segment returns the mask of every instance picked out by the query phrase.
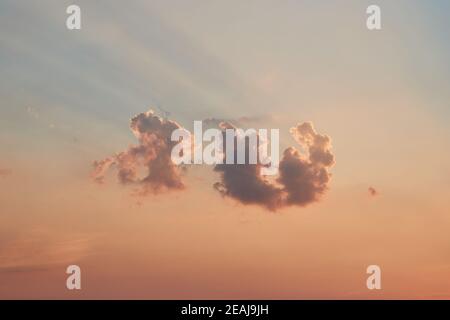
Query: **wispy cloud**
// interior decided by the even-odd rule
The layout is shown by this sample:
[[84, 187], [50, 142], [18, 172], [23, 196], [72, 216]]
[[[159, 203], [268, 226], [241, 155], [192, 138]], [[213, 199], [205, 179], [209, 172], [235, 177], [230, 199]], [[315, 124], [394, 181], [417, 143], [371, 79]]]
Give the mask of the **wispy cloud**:
[[41, 271], [56, 267], [63, 265], [68, 265], [72, 263], [76, 263], [88, 253], [90, 245], [91, 237], [79, 234], [66, 235], [56, 234], [50, 230], [38, 228], [36, 228], [24, 234], [19, 234], [6, 241], [5, 238], [0, 246], [0, 273], [23, 272]]
[[219, 127], [223, 123], [229, 123], [234, 125], [238, 127], [245, 127], [256, 124], [264, 122], [269, 122], [273, 120], [275, 116], [268, 114], [263, 115], [251, 116], [244, 116], [236, 118], [221, 118], [211, 117], [203, 120], [203, 124], [206, 126], [215, 127]]

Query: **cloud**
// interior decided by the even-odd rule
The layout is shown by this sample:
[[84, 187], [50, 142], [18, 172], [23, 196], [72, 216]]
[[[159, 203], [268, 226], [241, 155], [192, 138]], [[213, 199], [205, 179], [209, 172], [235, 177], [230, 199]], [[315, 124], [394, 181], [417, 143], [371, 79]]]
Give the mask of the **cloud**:
[[207, 127], [218, 127], [220, 128], [222, 123], [227, 123], [232, 124], [238, 127], [246, 127], [256, 123], [271, 121], [275, 118], [271, 115], [266, 114], [268, 115], [250, 116], [243, 116], [238, 118], [230, 119], [219, 118], [211, 117], [203, 120], [203, 124]]
[[334, 156], [331, 152], [331, 141], [328, 136], [319, 134], [314, 130], [312, 123], [306, 122], [290, 129], [290, 133], [300, 146], [306, 150], [306, 155], [302, 156], [300, 152], [292, 147], [285, 150], [282, 160], [280, 162], [280, 176], [278, 180], [283, 186], [287, 194], [286, 204], [291, 205], [298, 205], [302, 206], [317, 201], [320, 197], [328, 188], [328, 183], [331, 177], [328, 169], [335, 164]]
[[[173, 164], [171, 160], [171, 151], [173, 147], [177, 142], [172, 142], [170, 138], [173, 130], [182, 127], [174, 121], [163, 119], [157, 116], [156, 116], [152, 110], [140, 114], [131, 119], [130, 128], [138, 140], [139, 144], [134, 146], [130, 146], [128, 149], [113, 156], [94, 162], [94, 169], [92, 173], [92, 178], [96, 181], [101, 183], [104, 182], [106, 172], [112, 167], [117, 170], [117, 175], [119, 182], [123, 184], [136, 186], [139, 194], [156, 193], [168, 190], [181, 190], [185, 187], [181, 179], [181, 168]], [[139, 173], [144, 169], [145, 173], [143, 177], [139, 177]]]
[[310, 163], [317, 166], [328, 167], [334, 165], [334, 157], [331, 152], [330, 137], [316, 133], [311, 122], [306, 122], [290, 129], [290, 132], [294, 139], [303, 147], [309, 148], [308, 149]]
[[63, 234], [46, 229], [39, 228], [35, 228], [23, 233], [16, 234], [8, 239], [2, 239], [2, 243], [0, 243], [0, 274], [5, 273], [11, 273], [43, 271], [56, 267], [63, 266], [78, 262], [84, 258], [90, 252], [90, 244], [94, 237], [83, 234]]
[[335, 164], [334, 156], [331, 152], [331, 142], [328, 136], [316, 133], [310, 121], [291, 128], [290, 132], [294, 138], [306, 152], [303, 154], [292, 146], [284, 151], [283, 156], [279, 164], [279, 175], [274, 183], [261, 176], [261, 164], [249, 165], [217, 165], [214, 170], [221, 173], [221, 181], [214, 184], [214, 188], [219, 191], [222, 195], [230, 197], [244, 204], [257, 204], [273, 211], [288, 206], [305, 206], [311, 203], [318, 201], [327, 189], [331, 176], [328, 169]]
[[[317, 133], [311, 122], [305, 122], [290, 129], [290, 133], [301, 148], [301, 152], [292, 146], [284, 150], [282, 158], [279, 164], [279, 175], [274, 179], [269, 180], [261, 174], [263, 167], [261, 163], [251, 164], [219, 164], [214, 166], [214, 171], [219, 173], [221, 180], [212, 185], [222, 196], [232, 198], [243, 204], [250, 204], [259, 205], [272, 211], [289, 206], [305, 206], [319, 200], [329, 187], [329, 183], [331, 176], [329, 170], [335, 163], [334, 156], [331, 151], [331, 141], [328, 136]], [[116, 171], [120, 184], [138, 186], [140, 194], [157, 193], [169, 190], [181, 190], [185, 188], [182, 178], [182, 169], [174, 164], [171, 159], [171, 149], [179, 142], [172, 142], [170, 138], [174, 129], [182, 128], [176, 122], [158, 117], [150, 111], [138, 115], [131, 120], [130, 128], [139, 141], [139, 145], [131, 146], [126, 150], [115, 155], [95, 162], [92, 177], [96, 182], [103, 183], [107, 172], [113, 167]], [[235, 128], [233, 124], [222, 119], [211, 118], [208, 124], [214, 124], [221, 128], [225, 137], [225, 128]], [[144, 177], [139, 178], [137, 173], [142, 172], [142, 168], [146, 169]], [[243, 136], [234, 137], [236, 145], [238, 139], [247, 139]], [[247, 142], [246, 158], [248, 163], [249, 146]], [[235, 160], [237, 156], [237, 148], [235, 148]]]
[[214, 170], [221, 173], [221, 182], [216, 182], [213, 187], [224, 196], [227, 196], [235, 199], [244, 204], [256, 204], [261, 205], [271, 210], [275, 210], [282, 206], [282, 189], [274, 185], [265, 179], [261, 174], [261, 165], [257, 164], [253, 165], [230, 165], [224, 164], [220, 165], [216, 165]]
[[370, 196], [376, 196], [378, 195], [378, 191], [373, 187], [369, 187], [368, 190]]

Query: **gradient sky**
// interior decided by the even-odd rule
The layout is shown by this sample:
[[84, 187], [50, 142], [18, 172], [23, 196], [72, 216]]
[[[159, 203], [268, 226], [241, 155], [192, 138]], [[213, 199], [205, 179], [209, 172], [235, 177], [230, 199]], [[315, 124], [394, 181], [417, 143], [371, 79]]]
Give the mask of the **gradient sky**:
[[[180, 1], [76, 1], [82, 11], [82, 31], [70, 31], [65, 28], [66, 8], [73, 1], [0, 1], [0, 298], [143, 298], [148, 299], [271, 298], [450, 298], [450, 81], [449, 2], [409, 0], [387, 1]], [[296, 144], [287, 131], [299, 122], [312, 121], [319, 132], [330, 136], [336, 161], [329, 190], [320, 201], [303, 208], [291, 207], [274, 212], [224, 199], [211, 188], [217, 177], [210, 167], [194, 168], [186, 176], [187, 191], [138, 198], [111, 178], [103, 185], [96, 185], [89, 177], [93, 163], [137, 142], [129, 128], [130, 118], [151, 108], [170, 110], [171, 118], [190, 129], [193, 121], [211, 117], [229, 119], [254, 116], [256, 128], [280, 128], [282, 148]], [[65, 289], [65, 268], [72, 263], [82, 267], [82, 291], [75, 292]], [[382, 9], [382, 31], [367, 31], [365, 24], [367, 5], [376, 3]], [[366, 290], [366, 266], [377, 263], [382, 269], [382, 291]], [[377, 196], [371, 196], [368, 187], [376, 188]]]

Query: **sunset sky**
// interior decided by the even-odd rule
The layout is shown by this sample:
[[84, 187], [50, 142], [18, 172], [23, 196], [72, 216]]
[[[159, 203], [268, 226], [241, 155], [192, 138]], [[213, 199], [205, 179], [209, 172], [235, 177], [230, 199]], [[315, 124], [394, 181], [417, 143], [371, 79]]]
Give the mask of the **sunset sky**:
[[[450, 299], [450, 43], [448, 39], [450, 2], [443, 0], [368, 0], [316, 1], [312, 0], [210, 1], [191, 0], [155, 1], [76, 0], [81, 9], [82, 30], [66, 29], [66, 9], [73, 1], [25, 1], [1, 0], [0, 13], [0, 298], [127, 299], [420, 299]], [[183, 175], [184, 189], [138, 195], [134, 187], [120, 183], [114, 170], [107, 173], [101, 185], [92, 179], [93, 163], [140, 144], [130, 129], [130, 119], [151, 109], [161, 116], [170, 111], [169, 119], [192, 131], [193, 120], [214, 119], [236, 120], [254, 128], [280, 129], [280, 153], [290, 146], [299, 147], [289, 129], [305, 122], [312, 122], [318, 134], [328, 136], [335, 163], [328, 167], [331, 178], [323, 195], [303, 206], [287, 205], [275, 210], [220, 195], [212, 186], [221, 179], [212, 166], [191, 166]], [[82, 274], [82, 291], [69, 291], [66, 287], [66, 266], [79, 264]], [[382, 30], [370, 31], [366, 28], [366, 7], [372, 3], [381, 6]], [[366, 267], [379, 264], [382, 272], [382, 291], [366, 289]]]

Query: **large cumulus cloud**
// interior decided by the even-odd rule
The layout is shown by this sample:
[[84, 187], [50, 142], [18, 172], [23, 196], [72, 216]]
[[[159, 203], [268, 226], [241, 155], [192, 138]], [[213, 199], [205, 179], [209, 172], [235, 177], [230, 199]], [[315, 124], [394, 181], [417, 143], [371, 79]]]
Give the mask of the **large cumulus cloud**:
[[216, 165], [215, 170], [221, 173], [221, 181], [213, 185], [222, 195], [230, 197], [244, 204], [255, 204], [260, 205], [270, 210], [276, 210], [283, 207], [295, 205], [304, 206], [319, 200], [322, 194], [327, 190], [331, 175], [329, 168], [335, 164], [334, 156], [331, 152], [331, 142], [329, 136], [318, 134], [314, 129], [312, 123], [306, 122], [290, 129], [293, 137], [302, 148], [303, 153], [293, 147], [287, 148], [284, 152], [279, 164], [279, 175], [276, 181], [270, 181], [261, 175], [261, 164], [227, 165]]
[[302, 206], [318, 200], [323, 193], [327, 190], [331, 175], [328, 169], [335, 164], [334, 156], [331, 152], [331, 141], [328, 136], [317, 133], [310, 122], [306, 122], [295, 127], [291, 128], [290, 132], [294, 138], [305, 151], [304, 156], [296, 149], [292, 147], [285, 150], [279, 167], [280, 175], [278, 180], [284, 187], [286, 194], [285, 205], [298, 205]]
[[[133, 185], [137, 187], [141, 194], [156, 193], [172, 189], [179, 190], [185, 187], [181, 178], [181, 168], [173, 164], [171, 160], [171, 151], [176, 142], [172, 142], [170, 138], [173, 130], [182, 127], [174, 121], [163, 119], [155, 115], [153, 111], [140, 114], [131, 119], [130, 128], [138, 140], [138, 145], [130, 146], [127, 150], [102, 160], [95, 161], [92, 176], [94, 180], [100, 183], [104, 181], [106, 172], [112, 167], [116, 169], [118, 179], [122, 184]], [[145, 175], [140, 175], [143, 169]]]

